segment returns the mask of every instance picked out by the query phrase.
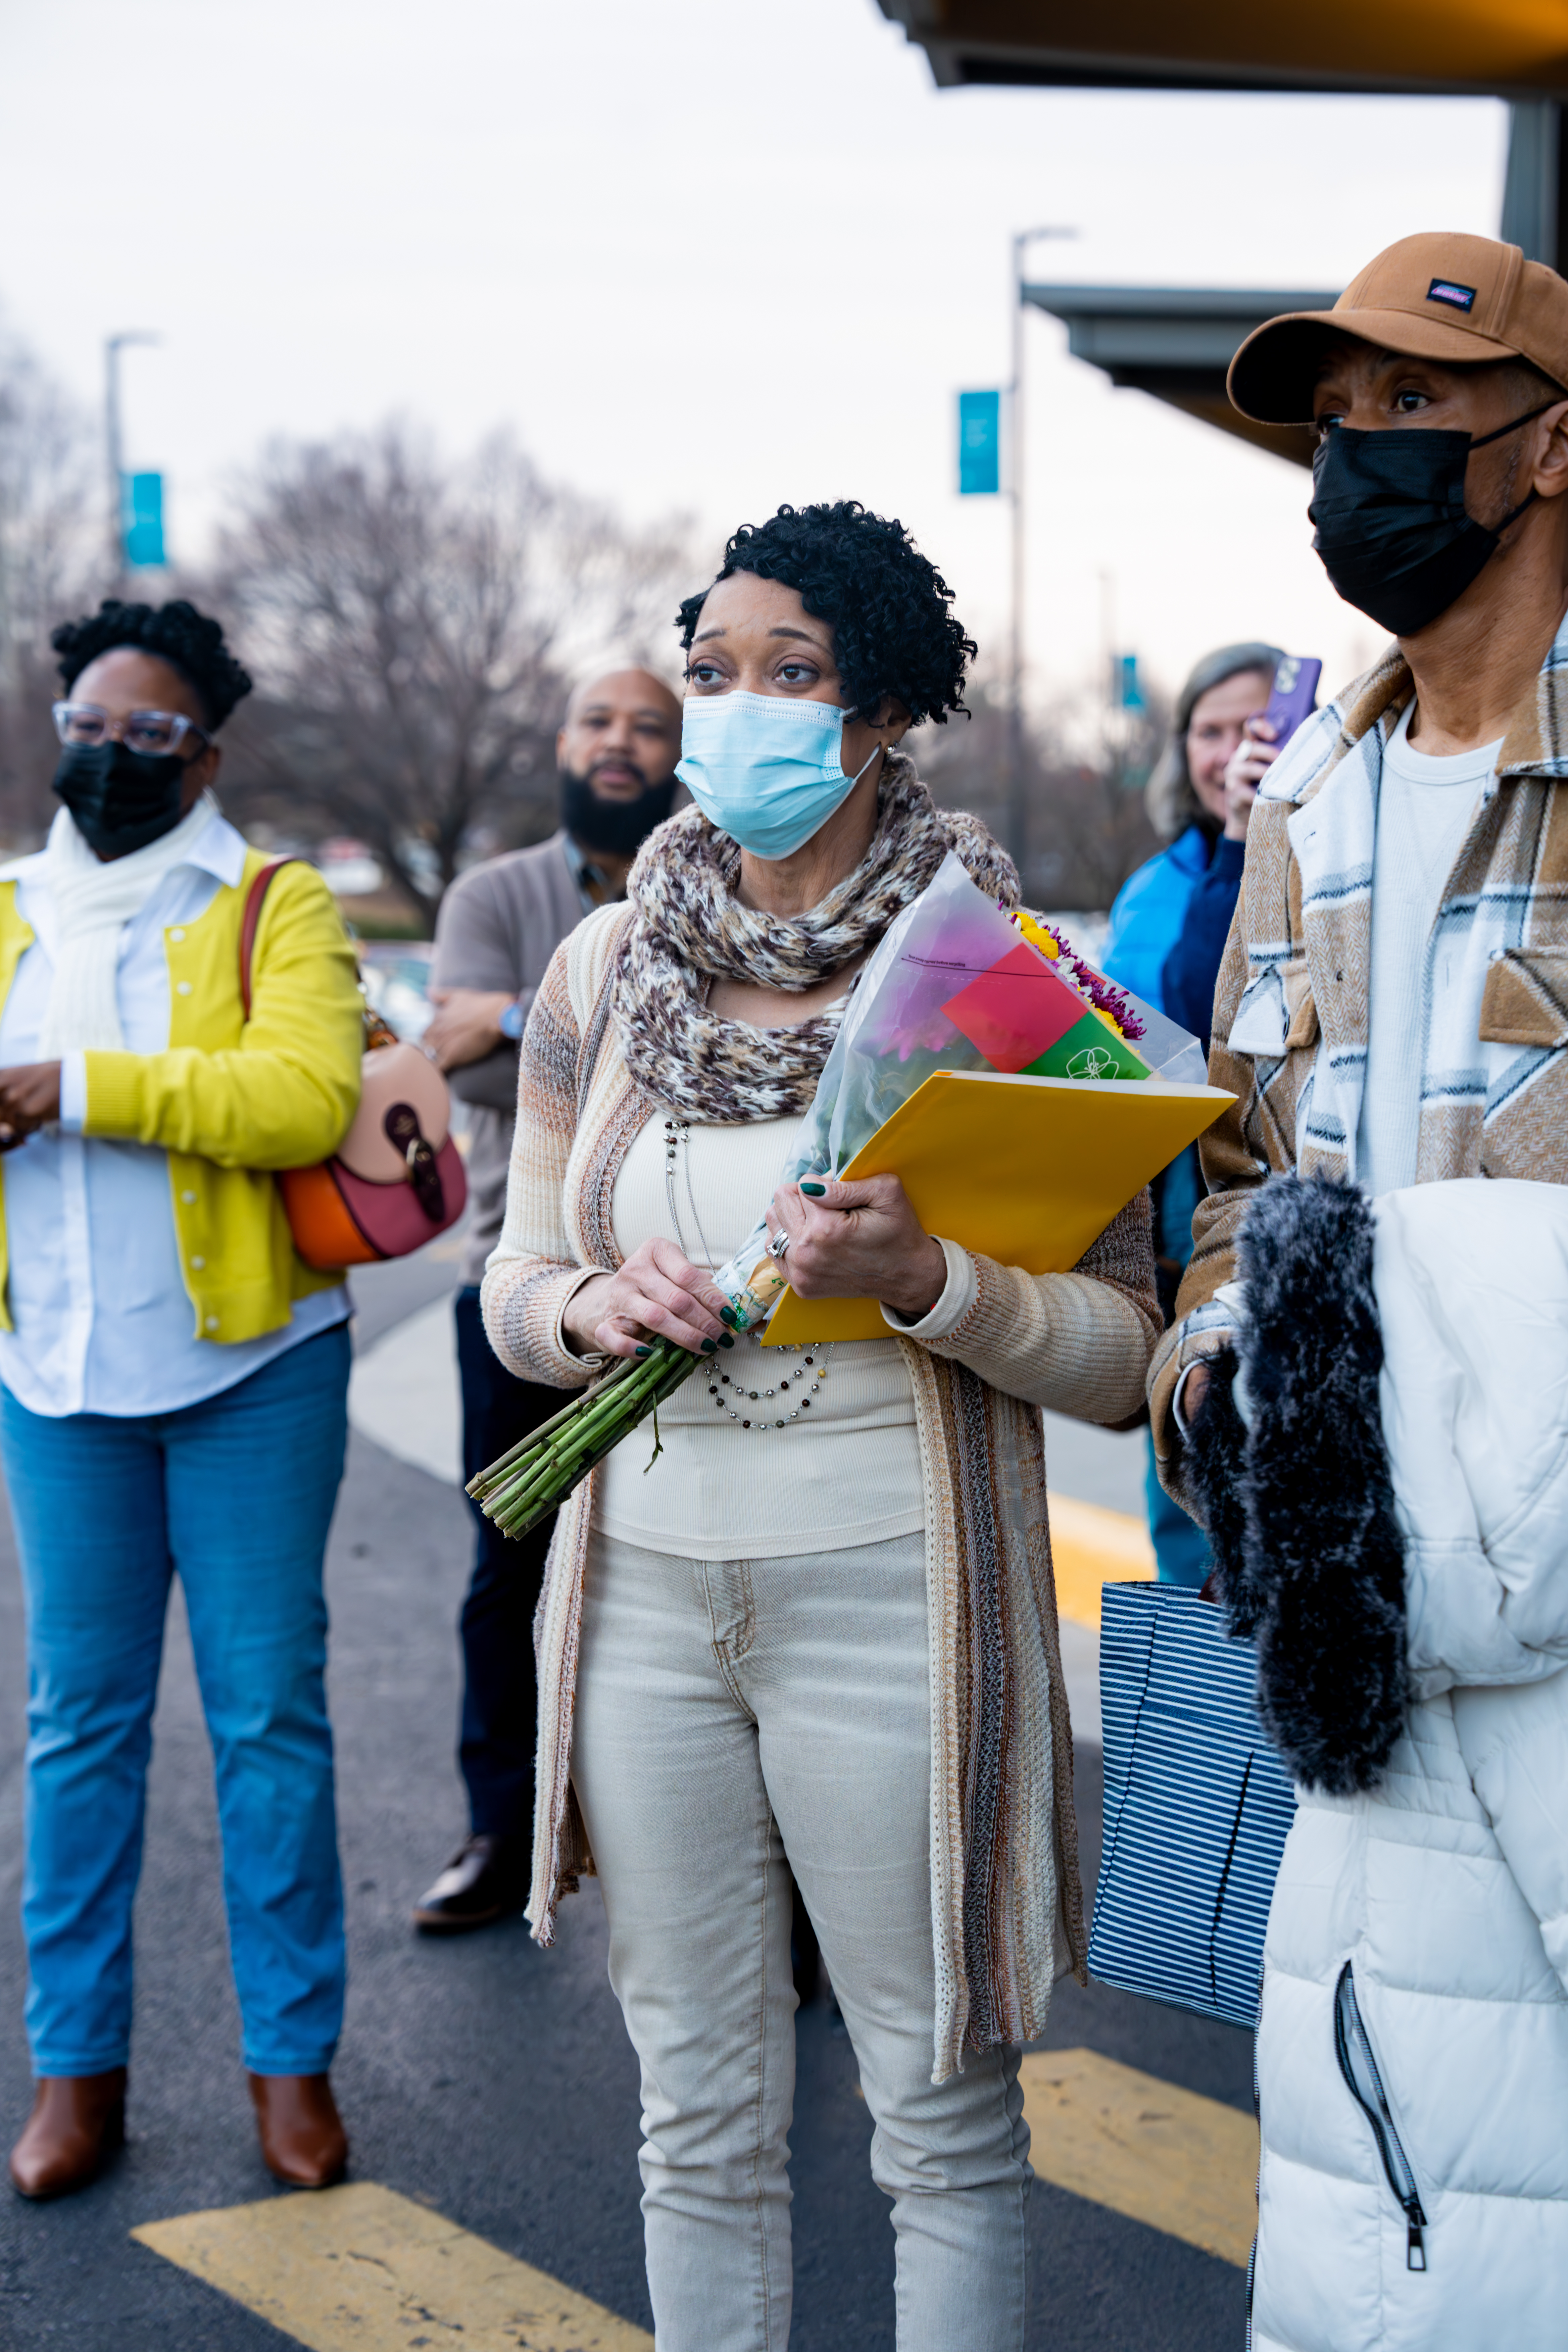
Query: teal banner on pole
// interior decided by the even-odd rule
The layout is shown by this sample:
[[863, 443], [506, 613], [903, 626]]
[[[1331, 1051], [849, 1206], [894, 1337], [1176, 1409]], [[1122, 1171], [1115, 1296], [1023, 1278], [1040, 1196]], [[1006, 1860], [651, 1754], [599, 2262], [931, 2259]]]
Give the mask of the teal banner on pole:
[[162, 567], [165, 562], [163, 503], [163, 477], [157, 472], [121, 475], [121, 515], [123, 545], [126, 562], [132, 567]]
[[998, 494], [1000, 488], [1001, 394], [997, 390], [961, 392], [958, 396], [959, 438], [959, 494]]
[[1117, 659], [1117, 681], [1120, 707], [1125, 710], [1141, 711], [1146, 707], [1138, 675], [1138, 660], [1136, 655], [1122, 655]]

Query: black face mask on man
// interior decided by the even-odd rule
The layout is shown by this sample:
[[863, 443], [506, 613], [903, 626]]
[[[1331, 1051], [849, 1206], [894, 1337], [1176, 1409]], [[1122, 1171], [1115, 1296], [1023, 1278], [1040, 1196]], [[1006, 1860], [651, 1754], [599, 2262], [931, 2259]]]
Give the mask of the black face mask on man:
[[175, 753], [153, 754], [135, 752], [115, 739], [95, 744], [68, 746], [62, 752], [53, 781], [53, 790], [70, 812], [79, 832], [94, 851], [107, 859], [124, 856], [158, 839], [181, 821], [187, 762]]
[[676, 786], [673, 775], [662, 784], [648, 785], [633, 800], [608, 800], [595, 794], [590, 778], [560, 769], [562, 823], [582, 849], [617, 857], [633, 857], [649, 833], [669, 814]]
[[1473, 439], [1463, 432], [1417, 428], [1365, 430], [1339, 425], [1323, 436], [1313, 458], [1314, 495], [1307, 512], [1315, 528], [1314, 546], [1338, 594], [1399, 637], [1415, 634], [1446, 611], [1469, 586], [1499, 547], [1501, 533], [1537, 499], [1534, 489], [1489, 529], [1465, 510], [1466, 473], [1470, 452], [1506, 436], [1558, 404], [1554, 399], [1493, 432]]

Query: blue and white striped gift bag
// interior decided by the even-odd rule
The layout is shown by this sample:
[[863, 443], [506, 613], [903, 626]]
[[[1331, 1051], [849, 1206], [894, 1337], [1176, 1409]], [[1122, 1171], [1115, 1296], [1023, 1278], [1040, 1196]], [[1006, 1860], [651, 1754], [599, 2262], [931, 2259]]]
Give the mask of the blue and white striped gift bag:
[[1089, 1955], [1089, 1972], [1106, 1984], [1250, 2029], [1256, 2026], [1263, 1942], [1275, 1881], [1296, 1803], [1292, 1784], [1261, 1728], [1255, 1704], [1255, 1654], [1250, 1642], [1227, 1639], [1226, 1612], [1189, 1588], [1142, 1582], [1106, 1584], [1102, 1590], [1100, 1674], [1104, 1769], [1103, 1845]]

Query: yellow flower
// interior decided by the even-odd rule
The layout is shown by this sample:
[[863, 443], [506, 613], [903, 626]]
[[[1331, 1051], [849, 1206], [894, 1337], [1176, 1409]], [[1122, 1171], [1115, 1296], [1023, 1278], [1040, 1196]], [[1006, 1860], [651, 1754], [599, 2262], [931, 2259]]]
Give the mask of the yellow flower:
[[1019, 908], [1013, 911], [1012, 920], [1031, 944], [1049, 960], [1056, 961], [1060, 956], [1058, 942], [1023, 909]]

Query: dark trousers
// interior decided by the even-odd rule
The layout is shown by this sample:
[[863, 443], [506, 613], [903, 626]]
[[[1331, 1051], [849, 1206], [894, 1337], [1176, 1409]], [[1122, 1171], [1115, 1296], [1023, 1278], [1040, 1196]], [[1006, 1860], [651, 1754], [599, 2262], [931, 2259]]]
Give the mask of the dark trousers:
[[[506, 1537], [469, 1501], [479, 1531], [474, 1567], [460, 1621], [465, 1677], [458, 1754], [474, 1833], [531, 1839], [533, 1817], [537, 1699], [532, 1627], [554, 1516], [518, 1541]], [[483, 1328], [478, 1286], [465, 1286], [455, 1295], [455, 1318], [463, 1412], [464, 1479], [470, 1478], [567, 1402], [561, 1391], [515, 1379], [494, 1355]]]

